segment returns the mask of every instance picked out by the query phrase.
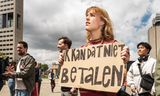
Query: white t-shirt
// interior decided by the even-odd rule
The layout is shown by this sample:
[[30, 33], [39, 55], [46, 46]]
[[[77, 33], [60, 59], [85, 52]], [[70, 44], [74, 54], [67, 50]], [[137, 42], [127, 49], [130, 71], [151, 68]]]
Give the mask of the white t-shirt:
[[[24, 83], [22, 78], [15, 78], [15, 82], [16, 80], [15, 85], [15, 89], [25, 90], [26, 88], [25, 84]], [[17, 67], [16, 72], [20, 72], [21, 62], [21, 60], [19, 60]]]

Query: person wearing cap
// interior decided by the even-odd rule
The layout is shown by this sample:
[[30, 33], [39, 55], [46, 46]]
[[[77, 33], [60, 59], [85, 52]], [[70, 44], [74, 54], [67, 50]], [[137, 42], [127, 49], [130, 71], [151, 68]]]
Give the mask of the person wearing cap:
[[142, 74], [149, 74], [153, 79], [154, 77], [155, 68], [156, 64], [156, 60], [149, 55], [150, 51], [153, 48], [146, 42], [140, 42], [137, 46], [137, 52], [139, 56], [135, 62], [131, 65], [127, 74], [127, 84], [131, 90], [133, 95], [134, 96], [138, 96], [136, 95], [140, 96], [137, 94], [146, 94], [143, 96], [154, 96], [155, 94], [155, 90], [154, 83], [151, 90], [149, 91], [146, 90], [140, 86], [140, 83], [142, 78], [140, 73], [140, 69], [138, 68], [142, 68], [141, 69]]

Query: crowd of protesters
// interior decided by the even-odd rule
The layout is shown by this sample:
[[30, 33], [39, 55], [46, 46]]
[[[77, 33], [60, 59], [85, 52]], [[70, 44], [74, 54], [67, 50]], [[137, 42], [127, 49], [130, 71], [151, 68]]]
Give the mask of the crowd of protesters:
[[[125, 78], [125, 85], [127, 88], [128, 86], [131, 91], [130, 96], [160, 96], [160, 62], [160, 51], [157, 60], [151, 57], [150, 54], [152, 47], [149, 43], [145, 42], [139, 42], [137, 45], [137, 52], [138, 56], [136, 60], [131, 65], [128, 71], [126, 71]], [[17, 52], [20, 57], [20, 59], [16, 62], [10, 62], [8, 67], [6, 68], [6, 72], [2, 75], [5, 75], [8, 79], [8, 86], [10, 90], [10, 96], [40, 96], [40, 90], [42, 78], [41, 77], [41, 65], [37, 63], [35, 59], [28, 53], [27, 54], [28, 48], [28, 44], [24, 41], [20, 41], [17, 45]], [[92, 6], [86, 9], [86, 25], [85, 27], [87, 36], [86, 40], [86, 44], [82, 45], [81, 48], [84, 48], [90, 46], [101, 44], [119, 44], [119, 43], [114, 37], [113, 33], [113, 29], [111, 20], [107, 11], [99, 7], [95, 6]], [[61, 96], [78, 96], [78, 91], [79, 89], [80, 96], [117, 96], [117, 94], [112, 92], [106, 92], [90, 90], [79, 88], [67, 87], [61, 86]], [[64, 59], [64, 52], [62, 51], [70, 49], [72, 42], [68, 37], [62, 37], [58, 39], [58, 43], [57, 46], [59, 50], [59, 54], [58, 61], [60, 66], [59, 67], [59, 73], [62, 65], [63, 67]], [[129, 62], [130, 56], [129, 48], [125, 46], [122, 50], [121, 53], [121, 60], [122, 58], [124, 64], [127, 64]], [[51, 69], [48, 76], [51, 86], [51, 91], [54, 92], [55, 84], [55, 74], [52, 69]], [[145, 81], [146, 78], [151, 80], [150, 81], [150, 82]], [[148, 87], [144, 86], [147, 85]]]
[[10, 90], [10, 96], [39, 96], [38, 94], [40, 89], [38, 89], [40, 85], [38, 83], [40, 76], [40, 69], [34, 58], [28, 53], [27, 54], [28, 49], [28, 45], [27, 42], [23, 41], [19, 41], [17, 45], [17, 52], [20, 57], [17, 63], [13, 61], [9, 63], [9, 64], [6, 68], [6, 72], [2, 74], [7, 77], [8, 81], [8, 86]]

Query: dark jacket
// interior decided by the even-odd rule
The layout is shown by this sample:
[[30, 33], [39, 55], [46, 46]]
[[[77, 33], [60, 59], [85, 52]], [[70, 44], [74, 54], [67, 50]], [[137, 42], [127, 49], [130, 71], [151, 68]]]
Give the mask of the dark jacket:
[[16, 78], [22, 78], [24, 83], [26, 87], [28, 92], [31, 92], [33, 89], [35, 81], [35, 60], [31, 55], [27, 54], [25, 56], [20, 59], [21, 60], [21, 64], [19, 65], [23, 66], [20, 70], [20, 72], [16, 72], [15, 75]]

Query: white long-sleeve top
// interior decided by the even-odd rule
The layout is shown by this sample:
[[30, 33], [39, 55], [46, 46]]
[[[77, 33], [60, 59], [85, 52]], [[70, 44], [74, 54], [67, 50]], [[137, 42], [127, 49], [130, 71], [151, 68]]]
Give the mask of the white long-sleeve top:
[[[138, 62], [139, 64], [138, 58], [130, 67], [128, 72], [127, 73], [127, 85], [131, 86], [129, 87], [135, 86], [137, 89], [139, 94], [140, 93], [147, 92], [146, 90], [140, 87], [141, 77], [140, 72], [138, 66]], [[154, 79], [153, 75], [154, 76], [156, 61], [154, 58], [152, 58], [149, 56], [147, 61], [142, 63], [141, 62], [141, 66], [140, 64], [142, 70], [142, 74], [150, 74]], [[155, 88], [154, 83], [151, 91], [150, 93], [152, 94], [155, 93]]]

